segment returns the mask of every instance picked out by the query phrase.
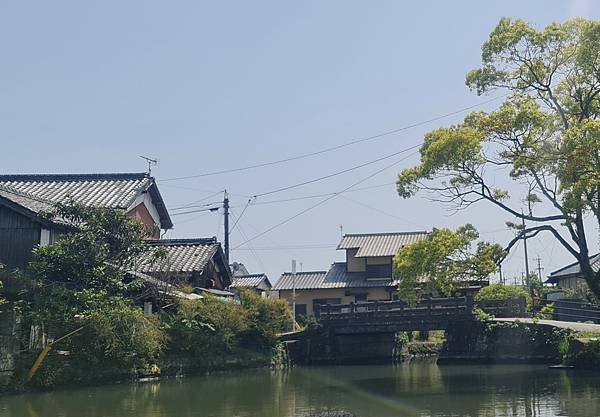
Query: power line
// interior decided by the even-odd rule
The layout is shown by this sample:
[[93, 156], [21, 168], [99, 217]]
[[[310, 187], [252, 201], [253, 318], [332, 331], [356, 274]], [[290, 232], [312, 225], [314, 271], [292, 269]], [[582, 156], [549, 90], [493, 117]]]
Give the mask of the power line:
[[419, 228], [423, 227], [419, 225], [414, 222], [411, 221], [395, 215], [362, 202], [356, 200], [344, 195], [341, 195], [341, 197], [347, 200], [364, 207], [379, 213], [398, 220], [402, 221], [402, 222], [410, 224]]
[[415, 149], [421, 146], [421, 144], [418, 144], [401, 150], [367, 162], [362, 164], [358, 165], [339, 171], [323, 176], [317, 178], [292, 185], [253, 195], [255, 198], [280, 192], [285, 191], [327, 179], [373, 164], [393, 157], [398, 155]]
[[[238, 216], [232, 228], [231, 229], [233, 230], [235, 228], [249, 206], [251, 202], [251, 199], [248, 199], [248, 200], [240, 215], [241, 216]], [[233, 214], [233, 211], [230, 212]]]
[[416, 154], [415, 152], [395, 162], [380, 169], [366, 177], [354, 183], [340, 191], [340, 192], [330, 196], [303, 210], [288, 218], [272, 226], [235, 247], [235, 249], [260, 237], [285, 224], [313, 209], [336, 197], [339, 194], [345, 192], [350, 189], [362, 183], [384, 171], [398, 164]]
[[243, 167], [222, 170], [186, 176], [163, 179], [162, 181], [174, 181], [218, 175], [227, 173], [238, 172], [258, 168], [284, 163], [306, 158], [330, 152], [360, 143], [369, 141], [397, 133], [430, 123], [439, 120], [461, 113], [497, 100], [505, 97], [509, 94], [505, 94], [500, 96], [448, 113], [429, 119], [411, 124], [395, 129], [383, 132], [372, 136], [361, 138], [345, 143], [320, 150], [278, 160], [260, 163]]
[[170, 216], [177, 216], [182, 215], [195, 213], [209, 211], [217, 211], [218, 209], [218, 207], [211, 207], [209, 208], [201, 209], [197, 209], [188, 211], [170, 214]]
[[[251, 253], [255, 259], [264, 271], [266, 271], [266, 268], [260, 257], [258, 255], [252, 246], [252, 245], [249, 244], [249, 249]], [[247, 235], [246, 234], [239, 223], [241, 216], [237, 217], [238, 216], [235, 216], [233, 212], [231, 212], [232, 216], [234, 216], [236, 220], [234, 225], [240, 233], [241, 234], [243, 239], [247, 239]]]

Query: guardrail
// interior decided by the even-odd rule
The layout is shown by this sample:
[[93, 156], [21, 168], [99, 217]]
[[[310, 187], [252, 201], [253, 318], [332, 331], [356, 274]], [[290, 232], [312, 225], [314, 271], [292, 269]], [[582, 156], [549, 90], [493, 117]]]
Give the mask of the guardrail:
[[524, 298], [516, 298], [505, 300], [488, 300], [475, 302], [472, 297], [449, 297], [447, 298], [425, 298], [415, 306], [410, 306], [401, 300], [389, 301], [375, 301], [344, 304], [328, 304], [319, 306], [314, 313], [321, 321], [332, 321], [370, 319], [374, 320], [378, 317], [392, 319], [437, 317], [442, 316], [458, 315], [463, 316], [467, 315], [472, 316], [474, 307], [478, 307], [488, 313], [498, 317], [526, 317], [526, 302]]
[[556, 320], [575, 322], [584, 322], [588, 321], [596, 323], [600, 323], [600, 307], [584, 301], [582, 300], [568, 300], [560, 299], [553, 302], [554, 306], [553, 318]]

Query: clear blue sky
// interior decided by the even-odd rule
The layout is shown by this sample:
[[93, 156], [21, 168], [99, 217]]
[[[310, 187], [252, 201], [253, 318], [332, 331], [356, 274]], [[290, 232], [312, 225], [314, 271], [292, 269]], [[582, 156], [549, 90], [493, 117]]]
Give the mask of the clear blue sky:
[[[426, 131], [461, 120], [461, 115], [323, 155], [276, 166], [237, 173], [179, 181], [161, 180], [261, 162], [317, 150], [430, 118], [485, 101], [464, 87], [465, 72], [479, 65], [480, 47], [501, 16], [521, 17], [540, 27], [576, 16], [600, 19], [600, 6], [592, 1], [364, 1], [225, 1], [221, 2], [107, 1], [98, 2], [64, 1], [5, 1], [0, 4], [0, 171], [5, 173], [145, 171], [145, 164], [137, 155], [157, 156], [161, 165], [153, 170], [168, 206], [174, 208], [226, 188], [230, 190], [234, 214], [240, 215], [248, 196], [334, 172], [419, 143]], [[335, 251], [342, 225], [345, 233], [421, 230], [472, 222], [486, 239], [505, 243], [512, 234], [503, 230], [507, 215], [483, 204], [452, 216], [444, 207], [420, 197], [404, 201], [396, 196], [393, 184], [340, 196], [251, 242], [232, 253], [233, 259], [244, 262], [252, 272], [266, 271], [273, 279], [289, 267], [291, 257], [299, 260], [304, 270], [325, 268], [343, 255]], [[319, 199], [249, 206], [239, 224], [248, 238], [316, 203]], [[256, 202], [338, 191], [390, 163], [385, 161], [325, 181], [265, 197]], [[175, 227], [169, 237], [222, 236], [221, 215], [204, 212], [174, 217]], [[542, 236], [531, 244], [530, 259], [540, 256], [546, 272], [572, 260], [554, 240]], [[366, 181], [362, 186], [392, 183], [399, 169], [417, 161], [414, 157]], [[523, 268], [522, 248], [518, 248], [504, 269], [510, 275], [520, 275]], [[232, 234], [233, 247], [247, 240], [237, 228]], [[480, 107], [491, 110], [497, 102]]]

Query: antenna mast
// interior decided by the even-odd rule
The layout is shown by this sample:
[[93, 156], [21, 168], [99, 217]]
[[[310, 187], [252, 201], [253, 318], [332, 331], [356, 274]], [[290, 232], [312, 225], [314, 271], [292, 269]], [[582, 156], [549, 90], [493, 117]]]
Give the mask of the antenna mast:
[[140, 155], [139, 157], [143, 159], [147, 162], [148, 166], [148, 172], [147, 170], [148, 176], [151, 176], [151, 170], [153, 166], [158, 166], [159, 162], [158, 159], [152, 158], [145, 156]]

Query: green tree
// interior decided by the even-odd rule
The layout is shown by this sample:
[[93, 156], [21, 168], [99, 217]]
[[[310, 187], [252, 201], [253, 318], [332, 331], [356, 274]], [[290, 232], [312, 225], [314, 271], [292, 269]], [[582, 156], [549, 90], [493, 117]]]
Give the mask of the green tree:
[[[590, 216], [600, 227], [600, 22], [581, 19], [570, 20], [563, 24], [553, 23], [540, 32], [523, 21], [502, 18], [482, 48], [482, 67], [468, 73], [466, 80], [468, 86], [480, 95], [499, 89], [507, 91], [506, 99], [497, 111], [470, 113], [459, 125], [435, 130], [426, 135], [419, 165], [400, 172], [397, 185], [400, 197], [407, 198], [424, 189], [433, 191], [436, 199], [464, 208], [481, 201], [487, 201], [517, 219], [527, 221], [530, 225], [519, 230], [515, 238], [506, 245], [507, 252], [523, 237], [531, 238], [541, 233], [548, 233], [578, 260], [584, 278], [594, 293], [600, 295], [600, 272], [595, 272], [590, 265], [584, 218]], [[495, 186], [503, 173], [521, 193], [527, 206], [523, 212], [507, 190]]]
[[401, 277], [399, 288], [400, 297], [410, 303], [416, 302], [419, 297], [418, 287], [423, 292], [442, 293], [449, 296], [455, 288], [467, 281], [484, 279], [496, 270], [498, 260], [503, 256], [504, 252], [501, 246], [484, 242], [475, 243], [479, 236], [475, 228], [471, 225], [466, 225], [458, 228], [455, 232], [448, 229], [435, 229], [424, 239], [403, 247], [396, 256], [394, 262], [396, 276]]

